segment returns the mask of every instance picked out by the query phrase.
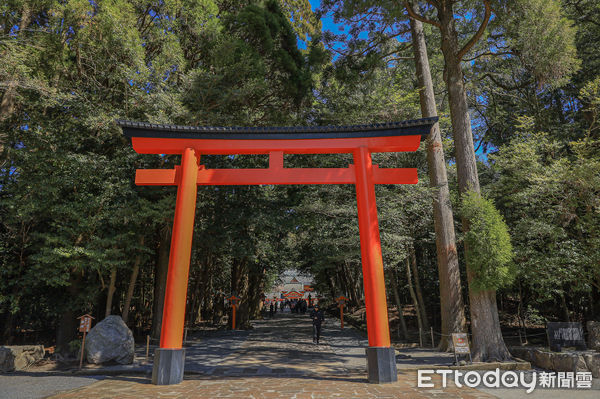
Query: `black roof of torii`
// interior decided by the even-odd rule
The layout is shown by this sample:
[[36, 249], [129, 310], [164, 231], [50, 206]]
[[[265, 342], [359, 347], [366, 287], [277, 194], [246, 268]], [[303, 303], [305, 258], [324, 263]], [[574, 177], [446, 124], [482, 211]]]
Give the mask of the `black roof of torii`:
[[231, 139], [236, 140], [259, 139], [312, 139], [374, 137], [413, 135], [427, 136], [430, 132], [432, 126], [438, 121], [438, 117], [422, 118], [422, 119], [372, 124], [341, 126], [306, 126], [284, 127], [221, 127], [199, 126], [186, 126], [167, 124], [155, 124], [140, 122], [118, 120], [117, 124], [122, 127], [124, 135], [128, 137], [180, 138], [189, 139]]

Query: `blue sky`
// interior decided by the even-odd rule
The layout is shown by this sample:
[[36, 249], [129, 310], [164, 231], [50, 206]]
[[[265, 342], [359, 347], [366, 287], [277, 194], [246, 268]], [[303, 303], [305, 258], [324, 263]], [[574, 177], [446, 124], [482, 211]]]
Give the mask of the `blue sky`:
[[[338, 33], [340, 32], [340, 26], [344, 25], [338, 25], [334, 23], [332, 17], [325, 17], [321, 19], [324, 32], [325, 31], [328, 30]], [[487, 155], [483, 150], [482, 145], [478, 150], [477, 147], [478, 143], [475, 144], [477, 150], [476, 154], [480, 160], [487, 163], [488, 162]], [[309, 0], [312, 7], [313, 11], [317, 9], [320, 5], [321, 0]], [[495, 149], [491, 148], [492, 152]]]
[[[323, 26], [323, 30], [330, 30], [335, 31], [337, 25], [333, 23], [333, 19], [329, 17], [328, 17], [321, 19]], [[320, 0], [309, 0], [313, 11], [317, 9], [320, 5]]]

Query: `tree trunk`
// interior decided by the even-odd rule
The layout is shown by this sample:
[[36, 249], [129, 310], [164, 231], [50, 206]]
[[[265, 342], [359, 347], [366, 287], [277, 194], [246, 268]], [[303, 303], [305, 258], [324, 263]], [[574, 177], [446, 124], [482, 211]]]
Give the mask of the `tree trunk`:
[[[14, 76], [9, 78], [6, 89], [0, 102], [0, 122], [6, 120], [15, 112], [16, 106], [17, 84], [18, 83]], [[30, 5], [26, 2], [24, 2], [21, 12], [21, 19], [19, 23], [19, 29], [18, 34], [20, 37], [28, 27], [31, 21], [31, 15], [32, 11]], [[0, 132], [0, 157], [2, 157], [6, 140], [6, 135], [4, 132]]]
[[392, 270], [390, 278], [391, 286], [395, 303], [398, 311], [399, 321], [403, 336], [405, 341], [409, 340], [407, 328], [405, 319], [403, 313], [403, 308], [400, 299], [398, 291], [398, 285], [397, 276], [395, 270]]
[[419, 306], [418, 310], [420, 311], [423, 328], [423, 331], [429, 331], [430, 328], [428, 320], [420, 282], [414, 245], [410, 245], [410, 250], [411, 268], [414, 281], [415, 292], [418, 300]]
[[187, 319], [187, 323], [190, 327], [197, 323], [199, 318], [201, 319], [201, 316], [202, 292], [203, 281], [202, 276], [200, 271], [197, 275], [195, 281], [191, 280], [190, 279], [190, 283], [194, 282], [193, 286], [188, 295], [189, 311]]
[[207, 258], [206, 267], [206, 274], [204, 279], [204, 283], [202, 295], [202, 302], [201, 306], [202, 318], [205, 320], [215, 320], [215, 312], [218, 310], [215, 306], [215, 293], [213, 279], [214, 273], [212, 272], [213, 268], [213, 256], [209, 255]]
[[116, 267], [113, 267], [111, 271], [110, 281], [109, 286], [107, 292], [107, 296], [105, 312], [105, 317], [111, 315], [112, 304], [114, 293], [116, 289], [116, 281], [117, 271]]
[[598, 314], [598, 306], [596, 305], [600, 304], [600, 290], [597, 289], [595, 285], [592, 285], [590, 295], [590, 315], [587, 320], [595, 320], [597, 316], [598, 317], [600, 318], [600, 314]]
[[527, 330], [524, 313], [523, 309], [524, 305], [523, 303], [522, 286], [520, 280], [519, 283], [519, 298], [518, 309], [517, 311], [520, 324], [520, 326], [523, 330], [524, 336], [524, 342], [520, 342], [520, 344], [527, 344]]
[[412, 281], [410, 261], [408, 257], [406, 260], [406, 271], [409, 291], [414, 304], [418, 325], [419, 332], [420, 342], [424, 342], [424, 331], [423, 324], [421, 316], [421, 312], [419, 310], [420, 306], [417, 297], [413, 288]]
[[[438, 271], [440, 290], [441, 330], [442, 336], [437, 350], [444, 351], [452, 351], [451, 333], [466, 331], [466, 322], [455, 236], [453, 212], [451, 206], [446, 167], [439, 123], [435, 123], [427, 140], [427, 156], [429, 177], [431, 186], [437, 188], [433, 203], [433, 208]], [[423, 117], [432, 117], [437, 116], [437, 110], [427, 51], [426, 43], [422, 23], [411, 18], [410, 22], [417, 77], [420, 90], [421, 113]]]
[[564, 322], [570, 322], [570, 313], [568, 308], [564, 291], [562, 291], [560, 295], [560, 307], [561, 305], [562, 316], [564, 320]]
[[363, 281], [360, 274], [360, 268], [355, 268], [354, 273], [354, 280], [353, 278], [354, 284], [353, 288], [356, 301], [356, 306], [358, 307], [362, 306], [363, 302], [363, 295], [364, 293], [362, 285]]
[[473, 140], [470, 117], [463, 76], [461, 61], [458, 57], [460, 49], [458, 41], [458, 36], [455, 26], [455, 21], [451, 2], [445, 0], [442, 7], [438, 11], [438, 16], [440, 20], [442, 33], [442, 50], [445, 62], [445, 77], [448, 93], [451, 119], [455, 144], [455, 154], [457, 167], [459, 191], [461, 194], [471, 190], [479, 193], [480, 191]]
[[334, 298], [336, 297], [336, 290], [335, 283], [333, 278], [329, 272], [326, 272], [328, 287], [329, 288], [331, 297]]
[[165, 296], [166, 284], [168, 269], [171, 235], [171, 231], [166, 229], [160, 233], [159, 244], [157, 250], [157, 257], [155, 265], [154, 282], [153, 316], [152, 325], [152, 337], [159, 340], [161, 333], [162, 319]]
[[61, 312], [57, 329], [57, 334], [56, 351], [60, 353], [67, 354], [69, 353], [69, 343], [77, 338], [78, 319], [76, 319], [79, 315], [72, 309], [69, 308]]
[[[441, 46], [445, 62], [445, 74], [455, 146], [455, 153], [459, 191], [460, 195], [468, 191], [480, 191], [469, 111], [461, 66], [460, 51], [455, 23], [452, 1], [446, 0], [440, 2], [438, 9], [438, 17], [440, 24], [442, 42]], [[472, 288], [474, 276], [467, 263], [467, 276], [469, 284], [469, 289], [471, 324], [473, 339], [473, 361], [485, 361], [492, 360], [503, 361], [511, 358], [501, 334], [495, 290], [485, 290], [477, 291]], [[462, 223], [464, 233], [469, 230], [469, 221], [463, 218]], [[465, 253], [470, 250], [465, 244]]]
[[[17, 82], [14, 76], [9, 78], [5, 92], [0, 103], [0, 121], [3, 121], [12, 115], [15, 109], [15, 105]], [[31, 21], [31, 9], [28, 2], [24, 2], [21, 12], [21, 18], [19, 24], [18, 37], [22, 36], [23, 32], [27, 29]], [[3, 141], [0, 141], [0, 153], [2, 150]]]
[[[122, 317], [123, 321], [127, 324], [128, 320], [130, 306], [133, 295], [136, 282], [139, 271], [141, 260], [141, 254], [138, 253], [135, 259], [126, 296], [122, 313]], [[144, 236], [141, 236], [139, 242], [141, 247], [144, 243]]]
[[336, 298], [340, 295], [348, 296], [348, 286], [347, 281], [345, 277], [343, 268], [336, 268], [337, 276], [339, 278], [337, 278], [340, 284], [340, 288], [341, 288], [340, 292], [336, 292], [336, 294], [335, 298]]
[[259, 318], [260, 314], [260, 307], [261, 295], [264, 291], [264, 279], [265, 269], [260, 265], [252, 265], [249, 276], [248, 308], [249, 318], [251, 319], [255, 319]]
[[[234, 259], [231, 275], [231, 295], [234, 295], [239, 298], [238, 305], [236, 312], [236, 327], [241, 329], [249, 327], [249, 317], [248, 294], [249, 279], [248, 272], [247, 261], [246, 257], [241, 259]], [[232, 309], [230, 306], [229, 313], [230, 317], [228, 323], [230, 329], [232, 326]]]
[[3, 326], [2, 329], [2, 343], [6, 345], [10, 345], [13, 343], [14, 337], [13, 331], [14, 327], [14, 314], [8, 309], [6, 309], [5, 316], [0, 315], [0, 320]]
[[80, 294], [82, 277], [81, 273], [71, 273], [69, 280], [69, 284], [66, 289], [67, 301], [65, 308], [60, 314], [59, 322], [57, 328], [56, 345], [58, 353], [68, 353], [69, 349], [69, 343], [77, 338], [77, 332], [78, 322], [77, 317], [80, 316], [72, 306], [73, 302], [73, 298], [77, 298]]
[[348, 281], [348, 285], [347, 289], [348, 291], [349, 305], [355, 307], [360, 306], [360, 297], [357, 292], [358, 285], [354, 275], [351, 271], [346, 263], [344, 261], [343, 266], [344, 273], [347, 277]]

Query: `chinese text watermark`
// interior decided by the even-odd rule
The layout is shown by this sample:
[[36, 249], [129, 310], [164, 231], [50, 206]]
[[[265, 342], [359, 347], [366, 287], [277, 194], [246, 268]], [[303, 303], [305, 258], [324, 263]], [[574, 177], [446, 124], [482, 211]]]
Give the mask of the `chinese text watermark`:
[[480, 371], [465, 371], [444, 369], [432, 370], [418, 370], [418, 376], [417, 387], [422, 388], [432, 388], [436, 385], [432, 380], [432, 376], [436, 374], [441, 376], [441, 388], [447, 387], [449, 381], [452, 381], [456, 387], [460, 388], [464, 386], [474, 388], [483, 386], [489, 388], [525, 388], [527, 393], [531, 393], [535, 388], [592, 389], [592, 372], [540, 372], [534, 371], [529, 373], [510, 371], [501, 371], [498, 367], [497, 369], [484, 372]]

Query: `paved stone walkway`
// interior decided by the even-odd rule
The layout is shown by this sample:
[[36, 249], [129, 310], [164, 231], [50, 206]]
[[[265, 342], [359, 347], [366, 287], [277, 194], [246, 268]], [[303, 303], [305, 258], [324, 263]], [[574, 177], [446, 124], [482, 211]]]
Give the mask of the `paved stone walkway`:
[[441, 390], [416, 390], [414, 375], [401, 375], [398, 382], [393, 384], [377, 385], [367, 383], [363, 376], [337, 376], [303, 377], [224, 377], [219, 379], [202, 377], [198, 379], [187, 378], [180, 384], [173, 386], [155, 386], [150, 384], [147, 378], [135, 377], [114, 378], [103, 380], [85, 388], [50, 397], [56, 399], [73, 399], [78, 398], [101, 399], [175, 398], [179, 399], [222, 398], [292, 398], [296, 399], [311, 398], [453, 398], [493, 398], [495, 397], [472, 389], [463, 390], [452, 387]]
[[381, 385], [369, 384], [366, 380], [366, 372], [364, 348], [368, 343], [354, 330], [348, 327], [341, 331], [336, 320], [327, 320], [323, 329], [322, 343], [318, 346], [312, 343], [312, 328], [308, 315], [278, 313], [274, 319], [253, 322], [254, 329], [202, 337], [187, 348], [185, 380], [181, 384], [170, 386], [157, 386], [150, 384], [149, 376], [112, 376], [86, 387], [51, 396], [55, 399], [86, 398], [92, 399], [117, 398], [277, 398], [436, 398], [490, 398], [494, 396], [472, 389], [458, 389], [453, 386], [443, 389], [416, 389], [416, 371], [400, 372], [398, 383]]

